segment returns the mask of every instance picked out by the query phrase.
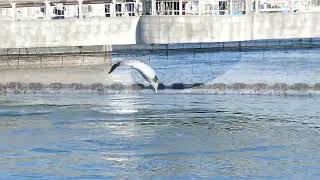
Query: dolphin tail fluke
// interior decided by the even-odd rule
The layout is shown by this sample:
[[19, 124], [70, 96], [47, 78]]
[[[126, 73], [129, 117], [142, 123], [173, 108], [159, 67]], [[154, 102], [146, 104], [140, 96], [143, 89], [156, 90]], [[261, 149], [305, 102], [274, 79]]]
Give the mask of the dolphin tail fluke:
[[120, 64], [120, 61], [119, 63], [115, 63], [111, 68], [108, 74], [112, 73]]

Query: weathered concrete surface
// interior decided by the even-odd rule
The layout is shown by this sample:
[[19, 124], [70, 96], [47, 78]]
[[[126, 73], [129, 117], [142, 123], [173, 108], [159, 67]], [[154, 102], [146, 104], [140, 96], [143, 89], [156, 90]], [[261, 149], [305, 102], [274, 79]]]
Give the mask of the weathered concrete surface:
[[0, 49], [21, 48], [48, 47], [67, 47], [117, 45], [130, 45], [161, 44], [200, 43], [225, 42], [236, 42], [269, 39], [312, 38], [320, 38], [320, 12], [311, 12], [309, 13], [302, 13], [286, 14], [282, 13], [266, 14], [256, 14], [240, 16], [155, 16], [127, 17], [81, 19], [50, 20], [52, 21], [36, 20], [20, 21], [0, 20], [0, 27], [1, 31], [0, 36]]
[[104, 65], [93, 65], [91, 66], [64, 67], [35, 68], [8, 69], [1, 69], [0, 74], [1, 78], [0, 83], [4, 84], [12, 82], [31, 83], [39, 83], [47, 85], [53, 83], [62, 83], [67, 84], [78, 83], [87, 84], [85, 85], [96, 83], [111, 84], [113, 83], [112, 76], [107, 76], [107, 71], [111, 67]]
[[116, 44], [136, 44], [136, 29], [138, 25], [139, 17], [123, 17], [119, 18], [115, 17], [113, 18], [96, 18], [79, 20], [79, 19], [52, 20], [48, 21], [42, 20], [28, 20], [22, 21], [2, 20], [0, 23], [0, 27], [1, 31], [0, 36], [1, 43], [0, 44], [0, 48], [22, 48], [43, 47], [76, 46], [84, 46]]
[[110, 51], [111, 46], [88, 46], [82, 47], [76, 46], [78, 47], [54, 47], [32, 48], [18, 48], [0, 49], [0, 69], [9, 68], [18, 68], [40, 68], [57, 67], [80, 66], [111, 64], [111, 59], [112, 57]]
[[0, 56], [3, 55], [42, 55], [55, 54], [59, 54], [86, 53], [96, 53], [111, 52], [112, 50], [112, 46], [108, 45], [98, 45], [94, 46], [72, 46], [66, 47], [62, 46], [56, 47], [45, 47], [25, 48], [10, 48], [0, 49]]
[[234, 17], [236, 16], [154, 16], [142, 17], [140, 21], [141, 43], [148, 44], [160, 44], [183, 43], [227, 42], [234, 41], [245, 41], [269, 39], [311, 38], [315, 38], [320, 37], [320, 12], [313, 12], [311, 13], [302, 13], [286, 14], [282, 13], [268, 14], [256, 14]]
[[151, 16], [145, 17], [147, 16], [141, 18], [140, 24], [141, 34], [141, 43], [150, 44], [160, 44], [183, 43], [215, 42], [242, 41], [248, 40], [252, 40], [252, 26], [253, 28], [252, 20], [253, 16], [241, 16], [237, 17], [227, 16]]
[[111, 64], [111, 58], [110, 56], [106, 56], [99, 54], [86, 54], [88, 55], [80, 54], [62, 54], [54, 55], [51, 54], [47, 55], [14, 55], [0, 56], [0, 69], [6, 69], [33, 68], [38, 68], [59, 67], [82, 66], [98, 65]]
[[277, 14], [270, 14], [264, 15], [262, 14], [254, 16], [253, 25], [253, 35], [252, 40], [267, 39], [277, 39], [300, 38], [311, 38], [320, 37], [320, 12], [312, 12], [308, 13], [291, 13], [285, 14], [281, 13]]
[[[79, 49], [75, 48], [65, 48], [50, 48], [50, 52], [48, 48], [35, 48], [26, 50], [24, 49], [12, 49], [2, 54], [0, 52], [0, 77], [1, 75], [0, 83], [4, 84], [12, 82], [35, 83], [47, 84], [54, 83], [80, 83], [84, 84], [101, 83], [107, 84], [112, 83], [111, 76], [107, 76], [107, 71], [111, 66], [112, 62], [110, 53], [105, 53], [93, 52], [93, 47], [85, 49], [83, 48]], [[97, 51], [102, 49], [98, 48]]]

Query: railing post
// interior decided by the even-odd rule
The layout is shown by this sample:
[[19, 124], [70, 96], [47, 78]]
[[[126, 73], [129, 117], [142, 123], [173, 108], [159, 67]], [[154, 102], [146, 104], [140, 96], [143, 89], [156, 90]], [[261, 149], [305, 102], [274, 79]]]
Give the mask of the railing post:
[[245, 0], [245, 14], [251, 14], [251, 0]]
[[83, 17], [82, 8], [83, 0], [77, 0], [78, 2], [78, 15], [79, 19], [82, 19]]
[[183, 15], [183, 8], [182, 10], [183, 6], [182, 7], [183, 0], [179, 0], [179, 14], [180, 16]]
[[229, 11], [229, 15], [233, 15], [233, 0], [230, 0], [230, 4], [229, 7], [230, 5]]
[[259, 12], [259, 0], [255, 0], [255, 13], [258, 14]]
[[139, 0], [138, 0], [135, 7], [138, 15], [139, 16], [143, 14], [143, 9], [142, 11], [143, 6], [142, 2]]
[[111, 17], [115, 17], [116, 15], [116, 0], [112, 0], [111, 4], [110, 5], [110, 15]]
[[198, 15], [200, 16], [202, 13], [202, 0], [198, 0]]
[[294, 0], [290, 0], [290, 10], [293, 14], [294, 10]]
[[157, 14], [156, 9], [156, 0], [152, 0], [151, 3], [151, 10], [152, 12], [151, 13], [152, 15], [156, 15]]
[[15, 3], [10, 3], [11, 7], [12, 14], [11, 15], [13, 20], [16, 20], [16, 3], [14, 2]]
[[50, 11], [49, 13], [50, 9], [50, 2], [47, 0], [44, 1], [45, 7], [45, 18], [46, 20], [50, 20]]

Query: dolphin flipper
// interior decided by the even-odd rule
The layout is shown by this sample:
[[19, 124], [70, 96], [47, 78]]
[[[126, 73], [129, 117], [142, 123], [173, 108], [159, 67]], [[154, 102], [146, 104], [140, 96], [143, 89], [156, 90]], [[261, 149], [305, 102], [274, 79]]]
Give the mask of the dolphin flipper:
[[116, 63], [111, 67], [111, 68], [108, 74], [112, 73], [120, 64], [120, 62]]

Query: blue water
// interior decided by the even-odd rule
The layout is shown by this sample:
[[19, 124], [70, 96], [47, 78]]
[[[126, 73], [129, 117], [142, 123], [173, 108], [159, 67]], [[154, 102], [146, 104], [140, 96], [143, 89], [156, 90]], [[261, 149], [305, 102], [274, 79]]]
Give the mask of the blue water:
[[[320, 48], [310, 48], [308, 49], [289, 49], [267, 50], [245, 51], [222, 51], [218, 52], [206, 51], [196, 51], [174, 52], [170, 51], [166, 52], [150, 54], [150, 53], [145, 54], [133, 53], [123, 54], [113, 57], [114, 61], [129, 59], [134, 59], [146, 62], [156, 69], [158, 75], [161, 82], [167, 85], [174, 83], [205, 83], [207, 84], [222, 83], [230, 84], [235, 83], [264, 83], [268, 84], [283, 83], [291, 84], [298, 83], [303, 83], [312, 84], [320, 82]], [[125, 78], [119, 81], [124, 82], [129, 81], [128, 85], [133, 81], [140, 82], [144, 81], [139, 74], [132, 70], [133, 78]], [[121, 68], [113, 73], [114, 77], [124, 74], [128, 74], [129, 69]]]
[[[0, 179], [171, 179], [319, 179], [320, 175], [320, 96], [238, 95], [221, 95], [194, 93], [184, 93], [172, 90], [165, 90], [155, 95], [149, 89], [138, 93], [125, 93], [99, 94], [95, 92], [85, 92], [75, 91], [16, 94], [0, 95]], [[281, 50], [264, 52], [220, 52], [210, 54], [216, 57], [221, 57], [219, 61], [209, 61], [216, 63], [220, 70], [206, 73], [195, 74], [195, 78], [186, 74], [186, 79], [182, 77], [184, 69], [173, 72], [174, 68], [162, 66], [167, 59], [176, 59], [176, 64], [182, 55], [160, 56], [151, 55], [150, 61], [165, 82], [177, 82], [179, 78], [197, 81], [198, 77], [204, 82], [230, 78], [247, 67], [248, 74], [255, 72], [254, 68], [261, 69], [260, 79], [272, 80], [274, 76], [267, 75], [274, 63], [285, 64], [274, 73], [288, 72], [286, 78], [294, 83], [297, 76], [302, 80], [310, 80], [308, 83], [316, 83], [320, 68], [318, 50]], [[295, 56], [302, 53], [309, 54], [306, 63], [300, 62]], [[190, 61], [199, 69], [203, 57]], [[293, 61], [297, 66], [285, 66], [286, 61]], [[311, 81], [306, 73], [309, 69], [314, 75]], [[234, 61], [223, 60], [223, 56], [234, 57]], [[261, 61], [262, 53], [265, 61], [264, 70]], [[149, 58], [141, 58], [149, 62]], [[245, 81], [245, 77], [239, 79]]]

